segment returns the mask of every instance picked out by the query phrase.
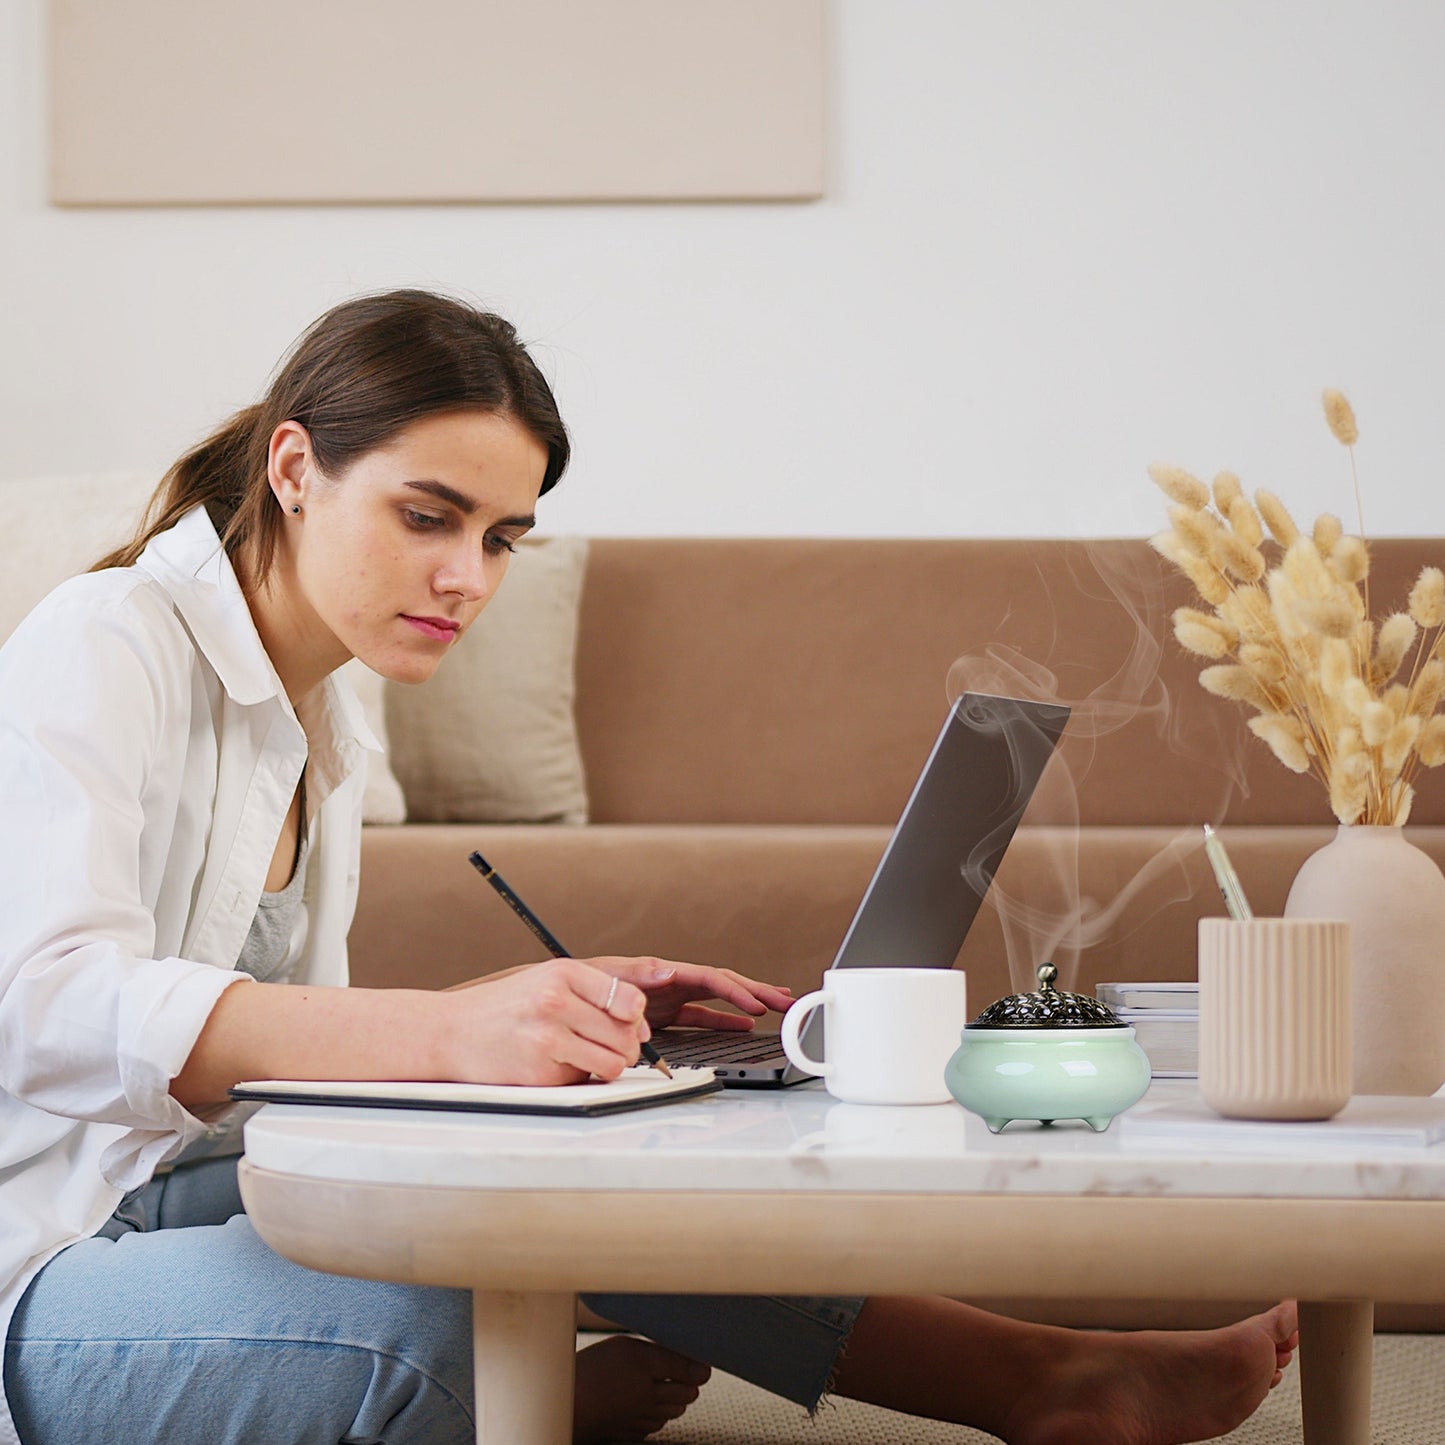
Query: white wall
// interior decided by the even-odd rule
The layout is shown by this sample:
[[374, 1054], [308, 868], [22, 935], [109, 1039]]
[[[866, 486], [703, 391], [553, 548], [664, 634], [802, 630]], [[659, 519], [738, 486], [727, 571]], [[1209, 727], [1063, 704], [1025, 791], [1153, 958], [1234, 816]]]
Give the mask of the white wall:
[[515, 319], [554, 381], [576, 439], [575, 470], [544, 513], [544, 530], [607, 534], [1102, 535], [1154, 531], [1163, 509], [1143, 470], [1156, 457], [1274, 487], [1303, 515], [1352, 508], [1346, 459], [1319, 420], [1319, 387], [1345, 388], [1361, 416], [1365, 522], [1374, 534], [1445, 531], [1445, 417], [1439, 347], [1444, 332], [1445, 5], [1417, 0], [833, 0], [832, 172], [827, 200], [813, 204], [55, 211], [45, 203], [41, 0], [2, 0], [0, 14], [0, 477], [162, 466], [224, 414], [251, 399], [295, 333], [325, 307], [357, 290], [411, 283], [464, 291]]

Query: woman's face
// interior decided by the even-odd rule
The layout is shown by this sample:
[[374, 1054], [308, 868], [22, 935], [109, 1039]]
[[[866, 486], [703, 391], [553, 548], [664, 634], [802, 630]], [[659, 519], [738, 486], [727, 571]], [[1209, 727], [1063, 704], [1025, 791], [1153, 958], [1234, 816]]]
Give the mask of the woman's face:
[[284, 512], [283, 544], [276, 560], [288, 591], [286, 621], [308, 641], [305, 671], [322, 675], [353, 655], [386, 678], [409, 683], [425, 681], [491, 598], [506, 572], [512, 546], [534, 525], [534, 512], [549, 457], [545, 446], [513, 418], [502, 414], [467, 411], [443, 414], [418, 421], [335, 477], [321, 475], [305, 430], [295, 423], [284, 423], [272, 440], [271, 483]]

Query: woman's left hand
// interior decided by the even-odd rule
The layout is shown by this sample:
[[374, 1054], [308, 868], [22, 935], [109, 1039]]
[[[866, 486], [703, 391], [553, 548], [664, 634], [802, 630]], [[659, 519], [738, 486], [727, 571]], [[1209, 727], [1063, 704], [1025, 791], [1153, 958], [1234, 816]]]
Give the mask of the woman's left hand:
[[[742, 1031], [753, 1029], [753, 1018], [772, 1012], [784, 1013], [795, 1000], [791, 990], [751, 979], [733, 970], [650, 958], [600, 957], [586, 960], [591, 966], [636, 986], [646, 997], [645, 1017], [652, 1028], [672, 1025]], [[727, 1002], [752, 1018], [709, 1007], [700, 1001], [713, 999]]]

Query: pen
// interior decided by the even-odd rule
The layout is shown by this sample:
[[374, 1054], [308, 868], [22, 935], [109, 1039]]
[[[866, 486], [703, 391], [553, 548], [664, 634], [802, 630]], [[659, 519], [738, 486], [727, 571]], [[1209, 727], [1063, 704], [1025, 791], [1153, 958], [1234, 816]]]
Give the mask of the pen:
[[1221, 840], [1207, 822], [1203, 827], [1205, 850], [1218, 883], [1230, 916], [1236, 920], [1250, 920], [1253, 915], [1239, 880]]
[[[474, 850], [469, 856], [469, 860], [513, 911], [528, 927], [553, 957], [568, 958], [573, 957], [480, 853]], [[642, 1042], [641, 1047], [642, 1056], [653, 1066], [670, 1079], [673, 1072], [651, 1042]]]

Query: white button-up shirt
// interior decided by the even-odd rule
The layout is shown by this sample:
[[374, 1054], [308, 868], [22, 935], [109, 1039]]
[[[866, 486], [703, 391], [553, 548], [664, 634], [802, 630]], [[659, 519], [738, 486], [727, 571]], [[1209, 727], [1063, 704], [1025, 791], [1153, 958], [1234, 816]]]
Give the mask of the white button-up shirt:
[[[365, 751], [378, 749], [353, 693], [333, 675], [293, 710], [253, 624], [247, 604], [206, 512], [198, 507], [148, 546], [135, 566], [76, 577], [51, 593], [0, 649], [0, 1164], [0, 1350], [25, 1285], [62, 1247], [96, 1233], [123, 1198], [208, 1129], [168, 1093], [218, 997], [232, 984], [255, 985], [234, 970], [303, 766], [312, 842], [293, 948], [296, 982], [343, 986], [348, 980], [345, 941], [357, 894]], [[9, 1410], [0, 1397], [0, 1445], [19, 1445]]]

